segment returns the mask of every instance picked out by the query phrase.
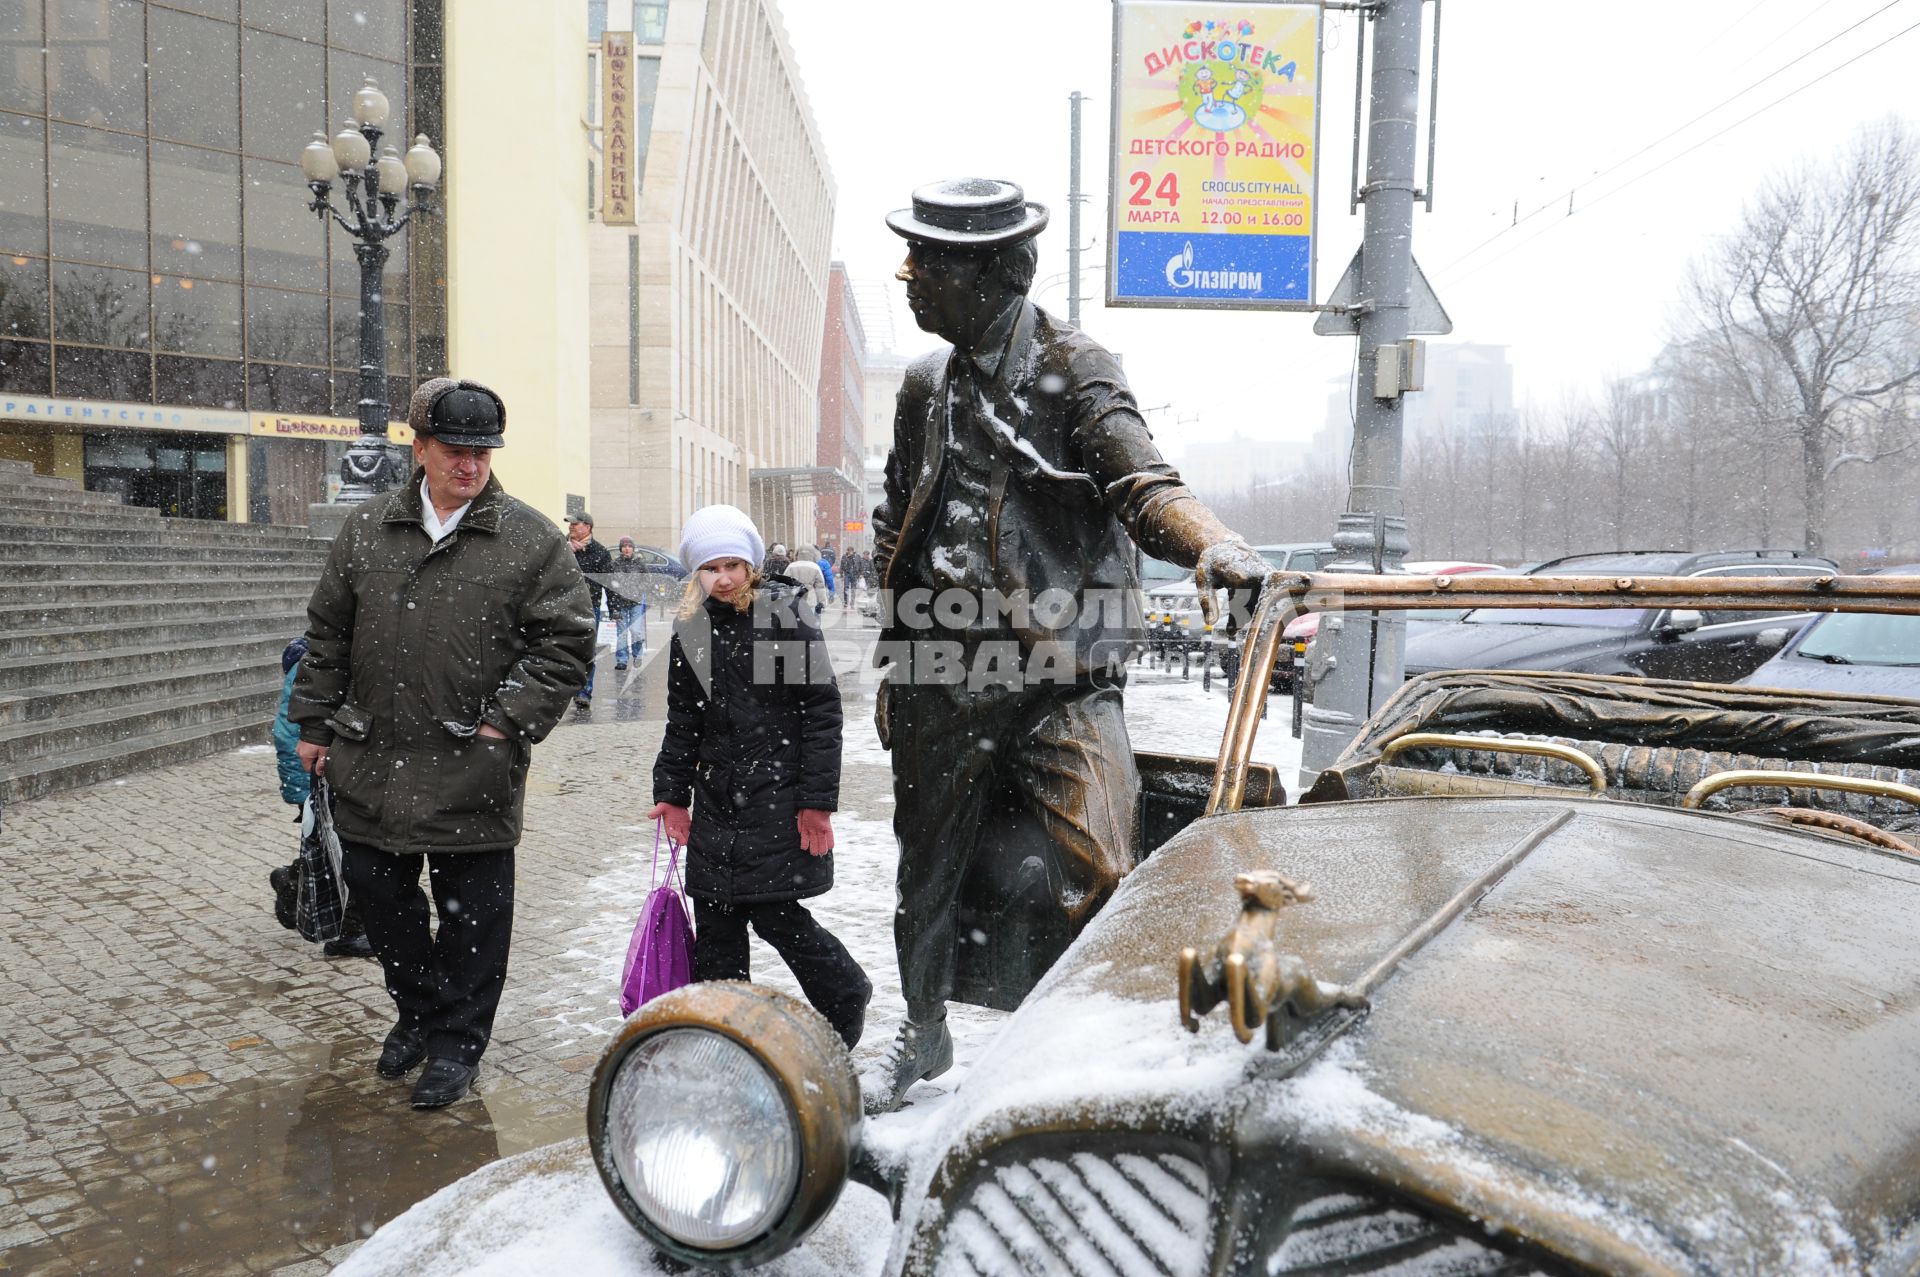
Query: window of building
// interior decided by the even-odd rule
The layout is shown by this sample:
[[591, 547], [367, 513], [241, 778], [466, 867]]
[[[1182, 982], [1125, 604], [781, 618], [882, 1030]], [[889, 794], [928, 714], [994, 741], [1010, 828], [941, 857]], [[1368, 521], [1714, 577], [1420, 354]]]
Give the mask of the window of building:
[[235, 25], [155, 7], [149, 15], [147, 37], [153, 136], [228, 150], [239, 149], [239, 115], [238, 108], [239, 32]]
[[[439, 0], [8, 0], [0, 5], [0, 388], [10, 392], [238, 409], [324, 413], [357, 397], [359, 277], [349, 237], [329, 232], [306, 206], [311, 197], [294, 161], [315, 131], [337, 128], [363, 78], [372, 74], [394, 106], [389, 143], [403, 148], [414, 131], [441, 137]], [[444, 233], [435, 218], [394, 242], [387, 273], [390, 394], [402, 408], [417, 365], [444, 365]], [[409, 71], [421, 102], [409, 112]]]
[[660, 44], [664, 42], [668, 0], [634, 0], [633, 11], [633, 27], [636, 44]]
[[328, 364], [328, 299], [324, 294], [251, 287], [246, 290], [246, 350], [250, 359], [321, 366]]
[[66, 124], [53, 124], [50, 139], [50, 186], [52, 249], [55, 256], [145, 270], [147, 266], [147, 146], [142, 138]]
[[316, 43], [323, 42], [326, 16], [323, 6], [312, 0], [243, 0], [241, 20], [245, 25]]
[[633, 61], [633, 142], [631, 166], [636, 194], [643, 188], [654, 105], [660, 73], [660, 60], [652, 57], [636, 57]]
[[146, 124], [146, 10], [138, 0], [48, 0], [48, 89], [52, 114], [58, 119], [143, 134]]
[[[0, 252], [44, 256], [48, 251], [45, 122], [37, 118], [0, 112], [0, 173], [6, 174], [6, 180], [0, 182]], [[0, 62], [7, 60], [0, 51]]]
[[162, 403], [228, 410], [240, 410], [244, 405], [243, 364], [234, 360], [219, 360], [157, 354], [155, 358], [155, 392], [157, 400]]
[[63, 398], [88, 398], [137, 403], [152, 401], [151, 357], [144, 352], [117, 351], [65, 345], [55, 347], [53, 394]]
[[44, 62], [40, 52], [46, 45], [41, 4], [34, 0], [24, 4], [13, 3], [0, 6], [0, 107], [38, 114], [45, 112]]
[[154, 272], [236, 281], [241, 279], [241, 213], [240, 162], [238, 156], [195, 147], [156, 142], [149, 148], [152, 196], [151, 263]]
[[56, 340], [143, 350], [149, 346], [149, 280], [145, 272], [66, 262], [55, 262], [52, 275], [53, 333]]
[[46, 395], [51, 393], [50, 347], [44, 343], [0, 340], [0, 389], [19, 394]]
[[152, 278], [154, 319], [153, 342], [155, 350], [238, 358], [242, 352], [242, 292], [238, 285], [155, 274]]
[[330, 111], [325, 95], [325, 50], [321, 46], [267, 32], [246, 30], [241, 33], [242, 101], [241, 135], [246, 154], [282, 161], [293, 161], [316, 131], [335, 131], [334, 117], [344, 118], [348, 103], [344, 99]]
[[48, 312], [48, 263], [43, 259], [20, 256], [0, 257], [0, 338], [45, 338], [49, 335]]

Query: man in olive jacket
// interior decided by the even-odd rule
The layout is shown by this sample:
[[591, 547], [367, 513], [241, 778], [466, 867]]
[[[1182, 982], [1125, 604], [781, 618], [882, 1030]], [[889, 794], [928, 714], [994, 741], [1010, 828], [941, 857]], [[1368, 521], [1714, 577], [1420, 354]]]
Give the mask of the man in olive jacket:
[[[420, 386], [410, 406], [415, 468], [405, 487], [366, 503], [344, 524], [309, 604], [308, 654], [299, 669], [290, 704], [302, 761], [332, 784], [350, 894], [359, 906], [399, 1013], [376, 1068], [394, 1079], [429, 1060], [411, 1099], [415, 1108], [441, 1107], [465, 1095], [488, 1041], [505, 978], [512, 927], [514, 862], [531, 748], [552, 729], [583, 682], [595, 635], [587, 587], [561, 532], [541, 513], [505, 494], [491, 474], [491, 450], [504, 444], [505, 407], [498, 396], [477, 382], [437, 378]], [[440, 921], [435, 937], [419, 879], [424, 862]]]

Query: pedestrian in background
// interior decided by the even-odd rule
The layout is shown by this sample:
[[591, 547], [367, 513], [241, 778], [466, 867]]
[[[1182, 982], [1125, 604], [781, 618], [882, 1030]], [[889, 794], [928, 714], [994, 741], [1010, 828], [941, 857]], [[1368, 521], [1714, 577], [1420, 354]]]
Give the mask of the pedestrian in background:
[[[283, 685], [277, 713], [272, 729], [282, 799], [296, 808], [295, 823], [312, 793], [312, 782], [298, 754], [299, 732], [289, 718], [289, 705], [299, 662], [307, 655], [307, 639], [302, 636], [294, 638], [282, 652]], [[275, 898], [275, 918], [284, 927], [291, 930], [297, 927], [296, 913], [302, 860], [297, 851], [291, 864], [274, 868], [268, 875]], [[342, 919], [342, 935], [324, 943], [323, 952], [327, 957], [374, 957], [356, 902], [349, 901]]]
[[616, 623], [614, 654], [616, 671], [624, 671], [644, 658], [645, 642], [645, 616], [647, 610], [645, 564], [637, 555], [637, 546], [632, 536], [621, 536], [606, 585], [606, 595], [609, 611]]
[[786, 569], [785, 577], [802, 588], [816, 618], [820, 615], [829, 596], [826, 581], [818, 560], [818, 554], [812, 546], [801, 546]]
[[860, 553], [850, 545], [842, 551], [839, 564], [839, 581], [841, 600], [843, 611], [852, 610], [860, 576]]
[[[445, 1106], [467, 1093], [486, 1047], [507, 972], [514, 904], [514, 850], [521, 837], [524, 788], [533, 746], [553, 728], [585, 677], [595, 638], [590, 596], [567, 543], [546, 515], [507, 495], [491, 472], [492, 451], [504, 445], [505, 408], [498, 396], [477, 382], [436, 377], [417, 388], [410, 407], [415, 469], [406, 486], [359, 505], [341, 529], [309, 604], [308, 655], [299, 665], [289, 713], [300, 732], [299, 754], [309, 773], [323, 770], [332, 788], [350, 895], [358, 904], [398, 1013], [375, 1068], [382, 1077], [398, 1078], [428, 1060], [410, 1100], [415, 1109]], [[435, 931], [419, 880], [424, 866], [439, 921]]]
[[592, 598], [595, 639], [595, 649], [587, 664], [585, 683], [575, 698], [575, 706], [582, 710], [590, 709], [599, 651], [598, 640], [599, 623], [605, 612], [606, 595], [605, 584], [613, 568], [612, 557], [607, 548], [593, 537], [594, 523], [592, 516], [583, 510], [567, 516], [568, 540], [578, 567], [587, 582]]
[[[762, 575], [769, 578], [785, 574], [791, 562], [791, 558], [784, 543], [774, 543], [761, 567]], [[694, 565], [687, 565], [691, 571]]]
[[836, 579], [834, 567], [834, 553], [830, 544], [823, 544], [816, 554], [816, 561], [821, 570], [826, 593], [825, 602], [831, 602], [836, 590]]
[[849, 952], [800, 902], [830, 890], [833, 878], [831, 813], [837, 808], [842, 726], [840, 696], [821, 635], [793, 586], [765, 579], [752, 565], [762, 560], [763, 543], [750, 518], [736, 507], [717, 505], [695, 512], [682, 531], [681, 561], [694, 568], [674, 628], [668, 678], [668, 723], [654, 770], [654, 816], [687, 851], [686, 884], [696, 912], [695, 980], [749, 980], [748, 926], [781, 955], [807, 998], [851, 1049], [860, 1038], [873, 985]]

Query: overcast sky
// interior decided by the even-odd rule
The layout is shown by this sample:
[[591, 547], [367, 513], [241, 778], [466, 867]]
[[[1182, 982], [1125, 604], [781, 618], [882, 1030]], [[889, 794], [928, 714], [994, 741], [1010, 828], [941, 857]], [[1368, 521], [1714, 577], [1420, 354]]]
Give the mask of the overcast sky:
[[[1455, 323], [1452, 339], [1506, 344], [1520, 395], [1544, 403], [1646, 365], [1672, 327], [1677, 284], [1688, 261], [1736, 223], [1743, 202], [1763, 179], [1798, 164], [1821, 164], [1864, 125], [1898, 112], [1911, 93], [1920, 41], [1920, 0], [1616, 0], [1606, 5], [1514, 0], [1458, 0], [1443, 7], [1435, 211], [1415, 213], [1414, 251]], [[778, 0], [839, 188], [834, 253], [863, 284], [887, 282], [903, 248], [881, 219], [923, 181], [968, 174], [1013, 179], [1051, 209], [1034, 296], [1048, 310], [1065, 315], [1069, 93], [1083, 92], [1086, 266], [1102, 267], [1106, 242], [1112, 5], [1106, 0], [972, 0], [964, 5], [899, 4], [896, 0]], [[1329, 379], [1346, 375], [1353, 339], [1312, 336], [1310, 314], [1104, 309], [1104, 275], [1087, 270], [1082, 326], [1123, 357], [1142, 405], [1175, 404], [1153, 422], [1170, 453], [1188, 439], [1248, 435], [1305, 440], [1324, 422]], [[1328, 14], [1321, 116], [1319, 298], [1323, 300], [1359, 242], [1361, 218], [1348, 215], [1356, 21], [1351, 13]], [[898, 349], [917, 352], [935, 343], [896, 305]]]

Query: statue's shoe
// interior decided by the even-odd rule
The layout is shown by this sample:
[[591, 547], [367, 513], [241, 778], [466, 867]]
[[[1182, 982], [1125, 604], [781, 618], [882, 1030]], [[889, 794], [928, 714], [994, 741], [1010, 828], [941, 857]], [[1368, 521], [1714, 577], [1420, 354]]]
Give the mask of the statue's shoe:
[[891, 1112], [899, 1108], [907, 1090], [916, 1082], [940, 1076], [951, 1068], [953, 1061], [953, 1042], [944, 1017], [930, 1024], [904, 1023], [896, 1036], [882, 1051], [864, 1061], [860, 1073], [863, 1109], [869, 1115]]

